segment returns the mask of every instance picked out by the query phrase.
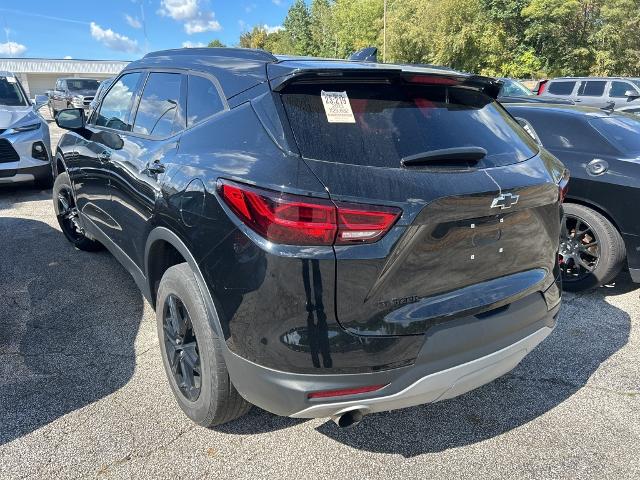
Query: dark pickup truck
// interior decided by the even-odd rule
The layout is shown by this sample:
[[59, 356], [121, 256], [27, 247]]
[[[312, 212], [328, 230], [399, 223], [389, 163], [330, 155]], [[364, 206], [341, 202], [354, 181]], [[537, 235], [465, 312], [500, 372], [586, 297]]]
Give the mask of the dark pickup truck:
[[55, 89], [49, 93], [49, 106], [52, 117], [56, 117], [58, 111], [68, 108], [81, 108], [88, 110], [93, 99], [100, 84], [98, 80], [86, 78], [57, 78]]

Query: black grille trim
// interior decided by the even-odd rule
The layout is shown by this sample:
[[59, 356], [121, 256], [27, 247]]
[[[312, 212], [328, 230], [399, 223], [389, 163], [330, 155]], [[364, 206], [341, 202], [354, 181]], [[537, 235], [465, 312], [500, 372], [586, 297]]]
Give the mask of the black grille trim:
[[20, 160], [19, 156], [9, 141], [5, 139], [0, 139], [0, 163], [5, 163], [16, 162]]

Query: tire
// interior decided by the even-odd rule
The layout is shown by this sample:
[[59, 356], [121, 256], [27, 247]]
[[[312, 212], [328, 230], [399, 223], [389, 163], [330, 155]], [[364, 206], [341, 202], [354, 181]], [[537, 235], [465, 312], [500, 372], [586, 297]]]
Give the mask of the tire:
[[[58, 175], [53, 184], [52, 194], [55, 212], [61, 229], [65, 236], [77, 249], [85, 251], [97, 251], [103, 248], [102, 244], [87, 237], [77, 223], [77, 211], [69, 177], [65, 171]], [[68, 202], [68, 210], [65, 208], [64, 201]]]
[[58, 111], [50, 104], [49, 103], [49, 107], [50, 113], [51, 115], [53, 120], [55, 121], [56, 117], [58, 113]]
[[[201, 426], [209, 427], [225, 423], [240, 417], [249, 411], [252, 405], [243, 399], [232, 384], [222, 353], [223, 341], [215, 335], [209, 323], [205, 305], [195, 277], [188, 264], [184, 263], [169, 268], [164, 274], [159, 285], [156, 306], [157, 327], [163, 363], [169, 383], [179, 406], [190, 419]], [[182, 341], [173, 342], [169, 337], [181, 337], [173, 334], [171, 307], [172, 300], [175, 307], [174, 311], [181, 311], [175, 316], [183, 318], [185, 327], [177, 329], [183, 332]], [[186, 370], [192, 370], [193, 386], [199, 384], [198, 393], [189, 384], [189, 375], [181, 375]], [[190, 357], [186, 352], [196, 352], [197, 362], [192, 358], [183, 364], [181, 359]], [[181, 354], [177, 354], [176, 345], [185, 347]], [[172, 371], [172, 360], [175, 367]], [[189, 365], [196, 365], [193, 369]], [[197, 371], [199, 365], [199, 376]]]
[[[582, 205], [566, 203], [564, 209], [563, 225], [577, 225], [577, 222], [581, 222], [579, 227], [575, 227], [574, 232], [579, 232], [588, 227], [586, 239], [579, 240], [577, 245], [583, 245], [593, 237], [598, 247], [591, 251], [597, 254], [597, 259], [591, 266], [593, 267], [591, 271], [584, 269], [581, 275], [567, 275], [568, 268], [567, 264], [563, 262], [564, 258], [562, 254], [565, 249], [566, 242], [572, 238], [568, 228], [563, 227], [561, 235], [561, 264], [563, 276], [563, 290], [575, 292], [583, 291], [609, 283], [618, 275], [624, 265], [626, 254], [625, 246], [622, 237], [614, 225], [600, 213]], [[584, 258], [591, 259], [596, 257], [589, 256]], [[574, 240], [577, 233], [573, 233]], [[576, 223], [572, 223], [575, 218]]]

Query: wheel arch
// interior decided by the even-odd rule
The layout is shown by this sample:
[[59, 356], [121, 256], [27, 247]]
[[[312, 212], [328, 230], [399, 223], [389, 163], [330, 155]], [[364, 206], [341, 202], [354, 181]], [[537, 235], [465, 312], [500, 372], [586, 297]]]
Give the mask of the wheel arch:
[[59, 147], [57, 147], [56, 150], [54, 165], [54, 175], [56, 176], [60, 174], [62, 172], [66, 172], [67, 170], [66, 164], [64, 159], [64, 155]]
[[587, 200], [580, 198], [572, 197], [568, 197], [565, 201], [565, 203], [571, 203], [583, 206], [591, 209], [597, 212], [603, 216], [614, 226], [618, 233], [622, 234], [623, 233], [619, 226], [613, 217], [608, 210], [597, 203]]
[[[216, 336], [224, 340], [223, 331], [218, 316], [214, 301], [200, 269], [193, 255], [189, 249], [177, 234], [165, 227], [156, 227], [149, 234], [145, 248], [145, 273], [150, 295], [150, 301], [155, 310], [156, 305], [157, 287], [164, 271], [175, 264], [186, 262], [192, 270], [205, 303], [208, 312], [209, 322]], [[175, 257], [176, 253], [180, 256]]]

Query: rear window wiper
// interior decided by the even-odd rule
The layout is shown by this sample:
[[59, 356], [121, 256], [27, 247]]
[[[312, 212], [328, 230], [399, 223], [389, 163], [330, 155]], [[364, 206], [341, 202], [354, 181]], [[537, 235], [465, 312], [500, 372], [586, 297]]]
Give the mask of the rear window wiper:
[[406, 168], [417, 167], [469, 167], [476, 164], [486, 156], [487, 152], [484, 148], [478, 147], [456, 147], [450, 148], [428, 151], [401, 158], [401, 165]]

